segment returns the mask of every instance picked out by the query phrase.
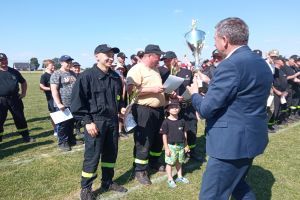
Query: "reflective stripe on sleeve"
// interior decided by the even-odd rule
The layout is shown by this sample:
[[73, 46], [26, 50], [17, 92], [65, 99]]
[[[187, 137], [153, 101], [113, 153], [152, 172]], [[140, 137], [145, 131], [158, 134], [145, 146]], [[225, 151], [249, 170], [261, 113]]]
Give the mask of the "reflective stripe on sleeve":
[[95, 173], [89, 173], [82, 171], [82, 177], [89, 178], [95, 177], [97, 174]]
[[138, 164], [148, 164], [148, 160], [142, 160], [135, 158], [134, 162]]
[[159, 156], [163, 153], [161, 152], [155, 152], [151, 151], [148, 153], [152, 156], [160, 157]]
[[101, 162], [101, 167], [112, 168], [116, 167], [115, 166], [115, 163], [113, 163]]

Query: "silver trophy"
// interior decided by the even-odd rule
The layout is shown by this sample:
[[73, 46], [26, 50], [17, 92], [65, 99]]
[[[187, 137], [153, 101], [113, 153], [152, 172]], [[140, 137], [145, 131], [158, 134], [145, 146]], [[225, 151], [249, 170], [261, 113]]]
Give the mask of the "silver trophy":
[[192, 29], [184, 35], [188, 46], [192, 52], [195, 59], [195, 71], [200, 70], [200, 56], [204, 43], [206, 33], [204, 31], [197, 29], [197, 24], [196, 26], [197, 21], [193, 19], [192, 22]]

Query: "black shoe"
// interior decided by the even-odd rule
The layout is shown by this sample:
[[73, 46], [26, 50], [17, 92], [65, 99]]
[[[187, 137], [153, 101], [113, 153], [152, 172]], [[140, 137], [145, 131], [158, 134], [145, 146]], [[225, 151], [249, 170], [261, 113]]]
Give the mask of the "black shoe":
[[81, 189], [80, 196], [80, 200], [96, 200], [96, 198], [92, 192], [91, 187], [87, 187], [89, 188], [85, 188]]
[[165, 166], [162, 164], [155, 162], [157, 163], [151, 163], [150, 162], [149, 167], [153, 170], [161, 172], [165, 172]]
[[148, 186], [152, 184], [151, 180], [149, 179], [147, 171], [136, 171], [135, 174], [135, 179], [140, 183], [143, 185]]
[[58, 145], [59, 149], [63, 151], [70, 151], [71, 149], [70, 145], [66, 142], [63, 143]]
[[28, 136], [27, 137], [23, 137], [23, 142], [26, 143], [32, 143], [37, 141], [33, 138]]
[[101, 188], [105, 191], [111, 191], [124, 192], [124, 193], [128, 191], [125, 187], [121, 186], [114, 182], [107, 183], [103, 182], [102, 183]]
[[84, 144], [84, 141], [80, 140], [77, 140], [74, 142], [69, 143], [69, 146], [75, 146]]
[[2, 142], [2, 136], [0, 136], [0, 142]]

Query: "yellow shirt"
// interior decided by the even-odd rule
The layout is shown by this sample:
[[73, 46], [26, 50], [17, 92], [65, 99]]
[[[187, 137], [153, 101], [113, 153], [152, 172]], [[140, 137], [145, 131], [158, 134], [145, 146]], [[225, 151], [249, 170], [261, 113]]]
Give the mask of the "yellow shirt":
[[[132, 67], [128, 72], [126, 81], [127, 85], [135, 85], [138, 89], [142, 87], [142, 88], [147, 87], [162, 86], [162, 81], [161, 77], [157, 68], [152, 69], [146, 66], [141, 62]], [[156, 107], [160, 107], [165, 105], [165, 100], [164, 93], [157, 93], [155, 94], [154, 93], [150, 94], [141, 96], [138, 96], [137, 104], [142, 105], [148, 106], [156, 108]]]

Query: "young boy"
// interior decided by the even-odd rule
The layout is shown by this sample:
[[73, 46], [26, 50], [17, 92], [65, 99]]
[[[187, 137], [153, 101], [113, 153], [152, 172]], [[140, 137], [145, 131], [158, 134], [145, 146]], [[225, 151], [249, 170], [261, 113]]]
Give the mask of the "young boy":
[[[189, 183], [189, 179], [182, 177], [182, 164], [185, 159], [185, 153], [190, 151], [187, 142], [186, 137], [187, 139], [187, 134], [185, 130], [185, 124], [184, 120], [179, 120], [178, 115], [180, 108], [178, 100], [171, 100], [167, 106], [167, 111], [169, 115], [164, 121], [160, 130], [163, 135], [163, 142], [165, 150], [165, 154], [166, 170], [168, 178], [168, 185], [170, 188], [174, 188], [177, 186], [176, 183], [185, 183], [185, 184]], [[177, 174], [178, 178], [174, 181], [172, 175], [172, 166], [176, 165]]]

